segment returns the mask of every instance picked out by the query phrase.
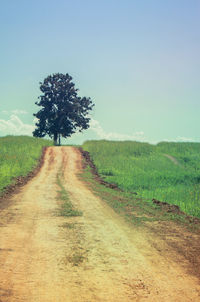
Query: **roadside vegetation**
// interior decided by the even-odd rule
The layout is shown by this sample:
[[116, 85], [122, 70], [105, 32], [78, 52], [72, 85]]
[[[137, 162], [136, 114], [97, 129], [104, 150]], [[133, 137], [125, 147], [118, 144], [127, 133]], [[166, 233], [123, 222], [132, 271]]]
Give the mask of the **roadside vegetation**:
[[83, 150], [88, 151], [97, 168], [99, 175], [107, 182], [116, 184], [120, 188], [126, 192], [130, 193], [151, 203], [153, 198], [168, 203], [178, 205], [180, 209], [190, 215], [200, 217], [200, 143], [175, 143], [163, 142], [156, 145], [151, 145], [147, 143], [131, 142], [93, 141], [87, 141], [82, 146]]
[[58, 198], [61, 202], [60, 209], [60, 216], [70, 217], [75, 216], [82, 216], [82, 212], [76, 209], [75, 209], [70, 200], [69, 196], [62, 183], [62, 179], [63, 179], [62, 173], [61, 173], [57, 175], [57, 185], [58, 185], [60, 190], [57, 192], [59, 193]]
[[11, 184], [15, 184], [15, 178], [21, 176], [25, 176], [37, 166], [40, 155], [41, 157], [43, 147], [52, 145], [52, 142], [46, 139], [34, 138], [26, 136], [8, 136], [0, 138], [0, 196], [3, 191], [5, 187]]
[[186, 215], [184, 215], [177, 209], [176, 205], [171, 204], [158, 204], [151, 201], [147, 202], [147, 200], [131, 192], [114, 189], [107, 184], [102, 183], [94, 172], [89, 163], [87, 158], [83, 157], [83, 166], [84, 168], [79, 175], [79, 178], [91, 189], [93, 193], [99, 197], [113, 208], [115, 212], [119, 214], [136, 227], [142, 227], [146, 226], [149, 230], [149, 226], [153, 231], [154, 233], [165, 234], [166, 232], [166, 227], [169, 221], [173, 221], [179, 225], [183, 225], [185, 227], [190, 231], [199, 232], [200, 226], [198, 218]]

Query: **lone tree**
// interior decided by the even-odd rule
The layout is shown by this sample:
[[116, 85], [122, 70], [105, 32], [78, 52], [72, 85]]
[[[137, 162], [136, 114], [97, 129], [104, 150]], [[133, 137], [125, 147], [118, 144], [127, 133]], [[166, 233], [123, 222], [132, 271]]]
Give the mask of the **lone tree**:
[[40, 82], [40, 90], [44, 93], [37, 98], [41, 99], [37, 102], [35, 104], [42, 107], [34, 116], [39, 120], [36, 124], [36, 128], [33, 133], [33, 136], [38, 137], [43, 137], [48, 134], [54, 141], [54, 145], [57, 145], [59, 139], [59, 146], [61, 136], [65, 138], [70, 136], [78, 130], [81, 132], [85, 129], [89, 129], [89, 123], [90, 119], [88, 116], [89, 111], [93, 108], [94, 104], [92, 103], [91, 99], [86, 97], [82, 97], [82, 98], [77, 95], [78, 89], [75, 88], [75, 85], [72, 81], [72, 77], [68, 74], [55, 73], [57, 74], [50, 75], [44, 79], [43, 83]]

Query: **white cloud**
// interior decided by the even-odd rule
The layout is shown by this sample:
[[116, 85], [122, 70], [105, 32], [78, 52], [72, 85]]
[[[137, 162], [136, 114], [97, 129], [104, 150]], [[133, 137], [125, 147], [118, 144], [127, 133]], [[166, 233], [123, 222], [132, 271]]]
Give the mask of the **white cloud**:
[[35, 124], [40, 120], [37, 118], [35, 116], [33, 120], [34, 124]]
[[184, 142], [193, 142], [196, 140], [194, 138], [180, 137], [181, 136], [177, 137], [177, 141]]
[[0, 134], [3, 135], [32, 135], [32, 133], [35, 128], [35, 126], [29, 124], [23, 123], [19, 117], [17, 115], [13, 114], [12, 114], [8, 120], [6, 120], [0, 119]]
[[15, 110], [10, 111], [12, 112], [12, 113], [17, 115], [22, 114], [27, 114], [28, 112], [24, 110], [15, 109]]
[[[32, 132], [33, 132], [35, 128], [34, 123], [35, 123], [39, 120], [36, 118], [33, 119], [33, 124], [28, 124], [24, 123], [17, 115], [17, 111], [19, 115], [20, 114], [24, 114], [28, 112], [24, 111], [15, 109], [17, 110], [12, 110], [12, 112], [16, 112], [16, 114], [12, 114], [7, 120], [3, 119], [0, 119], [0, 136], [9, 135], [28, 135], [32, 136]], [[116, 140], [129, 140], [144, 141], [148, 141], [144, 135], [144, 131], [139, 131], [134, 133], [131, 135], [127, 134], [123, 134], [115, 132], [106, 132], [102, 127], [98, 121], [91, 118], [90, 123], [90, 130], [91, 130], [97, 135], [97, 139]], [[160, 141], [177, 142], [191, 142], [200, 141], [193, 138], [184, 137], [178, 136], [177, 138], [173, 139], [164, 139]], [[80, 133], [76, 132], [73, 136], [74, 137], [79, 137]], [[158, 141], [154, 142], [150, 143], [156, 144], [157, 142]], [[5, 112], [8, 114], [8, 111]], [[0, 112], [4, 113], [3, 111]]]
[[100, 124], [97, 120], [91, 119], [90, 124], [90, 129], [97, 134], [98, 137], [102, 139], [111, 140], [131, 140], [144, 141], [145, 139], [144, 134], [145, 133], [141, 131], [133, 133], [132, 135], [124, 134], [113, 132], [105, 132], [101, 125]]
[[24, 110], [16, 109], [10, 111], [6, 110], [5, 110], [0, 111], [4, 114], [15, 114], [13, 115], [27, 114], [28, 112]]
[[162, 141], [171, 142], [193, 142], [198, 141], [193, 138], [184, 137], [178, 136], [177, 138], [173, 139], [165, 139]]

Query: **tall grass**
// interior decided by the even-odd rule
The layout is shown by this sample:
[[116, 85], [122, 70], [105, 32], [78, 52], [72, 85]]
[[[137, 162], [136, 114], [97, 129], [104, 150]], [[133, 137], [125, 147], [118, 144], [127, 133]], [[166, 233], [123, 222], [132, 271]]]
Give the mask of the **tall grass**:
[[[135, 192], [140, 196], [150, 201], [153, 198], [180, 206], [181, 210], [191, 215], [200, 217], [200, 143], [160, 143], [157, 145], [151, 145], [147, 143], [132, 142], [94, 141], [88, 141], [83, 144], [83, 149], [89, 152], [97, 168], [99, 173], [106, 181], [117, 184], [121, 188], [126, 191]], [[178, 164], [174, 163], [170, 158], [166, 157], [166, 154], [172, 156], [177, 160]]]
[[0, 138], [0, 195], [4, 188], [13, 182], [13, 178], [20, 176], [25, 176], [37, 165], [39, 157], [41, 156], [42, 148], [45, 146], [49, 146], [53, 144], [48, 140], [38, 138], [34, 138], [26, 136], [7, 136]]

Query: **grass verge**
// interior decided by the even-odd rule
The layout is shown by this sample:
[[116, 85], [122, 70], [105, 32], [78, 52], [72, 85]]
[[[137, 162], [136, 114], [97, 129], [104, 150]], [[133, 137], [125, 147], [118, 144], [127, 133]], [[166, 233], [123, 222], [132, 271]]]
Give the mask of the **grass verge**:
[[100, 176], [104, 181], [116, 185], [125, 192], [137, 192], [137, 196], [143, 198], [151, 203], [153, 199], [179, 206], [181, 210], [190, 215], [195, 216], [200, 218], [200, 167], [199, 163], [200, 159], [200, 143], [161, 143], [154, 145], [130, 141], [119, 142], [117, 141], [91, 141], [85, 142], [82, 146], [83, 150], [89, 152]]
[[76, 209], [75, 209], [70, 200], [69, 196], [62, 183], [62, 173], [59, 173], [57, 176], [57, 185], [58, 185], [60, 189], [58, 192], [59, 194], [58, 199], [61, 200], [60, 212], [60, 216], [70, 217], [75, 216], [82, 216], [82, 212]]
[[52, 145], [51, 141], [44, 139], [36, 138], [25, 136], [8, 136], [0, 138], [0, 196], [4, 193], [6, 189], [9, 185], [14, 185], [16, 182], [18, 177], [26, 177], [29, 173], [35, 169], [42, 154], [43, 147]]
[[200, 224], [199, 219], [195, 218], [191, 216], [188, 216], [183, 213], [178, 213], [174, 212], [171, 208], [164, 205], [156, 204], [152, 202], [151, 203], [143, 198], [139, 197], [133, 193], [116, 190], [108, 187], [98, 182], [95, 175], [93, 175], [91, 167], [87, 163], [83, 158], [84, 164], [83, 163], [84, 168], [82, 172], [79, 176], [87, 185], [92, 191], [104, 201], [110, 205], [115, 211], [123, 216], [130, 222], [139, 227], [141, 226], [148, 225], [153, 222], [158, 223], [172, 220], [180, 223], [185, 225], [188, 229], [194, 231], [200, 229]]

